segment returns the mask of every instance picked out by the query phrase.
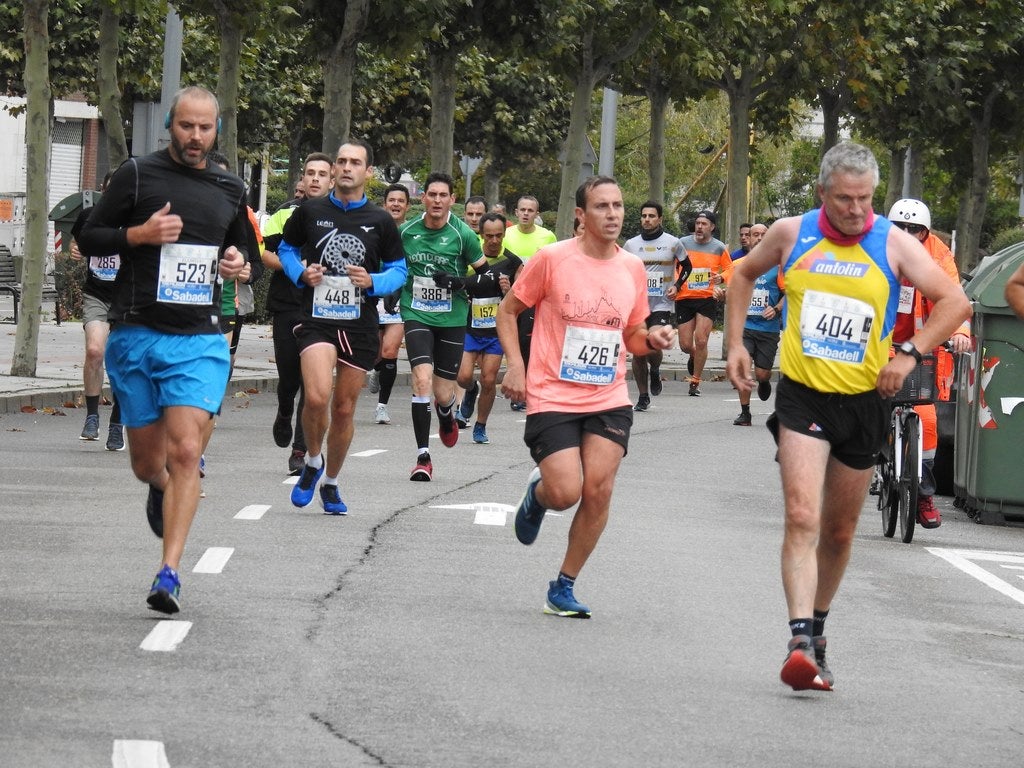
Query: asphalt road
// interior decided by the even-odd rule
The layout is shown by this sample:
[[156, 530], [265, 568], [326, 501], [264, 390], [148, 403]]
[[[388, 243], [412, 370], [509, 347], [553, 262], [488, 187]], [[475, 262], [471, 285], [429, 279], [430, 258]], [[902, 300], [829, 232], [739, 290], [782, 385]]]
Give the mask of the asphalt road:
[[475, 446], [466, 433], [453, 450], [434, 442], [435, 482], [409, 483], [414, 449], [406, 389], [395, 390], [390, 427], [372, 424], [372, 396], [365, 392], [340, 487], [351, 514], [338, 518], [289, 505], [284, 452], [272, 444], [273, 394], [243, 394], [227, 401], [209, 450], [205, 492], [181, 569], [183, 610], [170, 625], [146, 609], [145, 596], [161, 553], [144, 520], [145, 488], [130, 475], [127, 455], [77, 440], [84, 412], [0, 415], [0, 764], [6, 768], [64, 766], [944, 766], [1019, 766], [1024, 741], [1024, 529], [978, 526], [941, 499], [943, 527], [918, 533], [910, 546], [885, 538], [869, 497], [846, 580], [827, 624], [837, 691], [794, 693], [777, 680], [789, 633], [778, 571], [782, 518], [773, 446], [763, 425], [770, 404], [754, 403], [754, 428], [731, 426], [739, 407], [727, 383], [704, 382], [702, 398], [687, 398], [685, 382], [669, 382], [651, 411], [637, 415], [629, 453], [618, 478], [609, 529], [577, 584], [577, 596], [595, 610], [589, 622], [542, 615], [546, 586], [560, 563], [570, 515], [549, 515], [535, 545], [523, 548], [513, 537], [510, 514], [532, 465], [521, 437], [522, 418], [499, 399], [489, 425], [491, 445]]

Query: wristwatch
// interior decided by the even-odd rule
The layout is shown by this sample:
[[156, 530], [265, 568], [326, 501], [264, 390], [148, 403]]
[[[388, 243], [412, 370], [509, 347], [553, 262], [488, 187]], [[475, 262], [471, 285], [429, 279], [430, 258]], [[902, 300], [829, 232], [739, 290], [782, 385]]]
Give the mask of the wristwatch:
[[897, 351], [903, 354], [912, 356], [919, 365], [922, 361], [922, 355], [910, 340], [904, 342], [897, 347]]

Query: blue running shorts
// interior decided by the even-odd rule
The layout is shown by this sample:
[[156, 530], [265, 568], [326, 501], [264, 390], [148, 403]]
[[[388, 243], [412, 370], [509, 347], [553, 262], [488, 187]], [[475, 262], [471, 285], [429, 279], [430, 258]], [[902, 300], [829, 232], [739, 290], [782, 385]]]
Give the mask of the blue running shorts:
[[126, 326], [118, 324], [111, 331], [106, 348], [105, 361], [108, 375], [122, 411], [122, 423], [131, 429], [146, 426], [160, 419], [164, 408], [171, 406], [191, 406], [215, 414], [220, 408], [226, 390], [230, 367], [228, 344], [220, 333], [188, 335], [169, 334], [139, 326]]
[[504, 354], [503, 349], [497, 336], [490, 337], [482, 336], [475, 336], [474, 334], [467, 332], [464, 341], [464, 352], [476, 353], [479, 352], [484, 354], [501, 356]]

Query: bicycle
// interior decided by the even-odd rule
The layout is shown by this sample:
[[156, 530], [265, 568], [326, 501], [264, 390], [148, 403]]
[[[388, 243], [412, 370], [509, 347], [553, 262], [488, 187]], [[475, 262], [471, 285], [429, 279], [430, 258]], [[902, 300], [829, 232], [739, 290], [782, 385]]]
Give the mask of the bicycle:
[[922, 422], [912, 406], [931, 402], [934, 389], [935, 355], [924, 355], [922, 361], [906, 378], [900, 391], [891, 399], [892, 409], [890, 424], [885, 443], [880, 451], [870, 492], [878, 497], [877, 506], [881, 513], [883, 536], [893, 538], [898, 522], [902, 541], [909, 544], [912, 540], [917, 516], [918, 491], [922, 472]]

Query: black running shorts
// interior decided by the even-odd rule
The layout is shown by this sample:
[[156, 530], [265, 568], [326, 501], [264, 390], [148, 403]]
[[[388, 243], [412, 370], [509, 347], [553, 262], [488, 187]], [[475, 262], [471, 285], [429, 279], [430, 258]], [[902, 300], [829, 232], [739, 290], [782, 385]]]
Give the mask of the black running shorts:
[[783, 377], [776, 388], [775, 411], [766, 424], [778, 443], [779, 423], [795, 432], [828, 441], [831, 447], [831, 455], [844, 464], [856, 470], [864, 470], [872, 467], [884, 442], [890, 419], [890, 404], [874, 390], [853, 395], [823, 393]]

